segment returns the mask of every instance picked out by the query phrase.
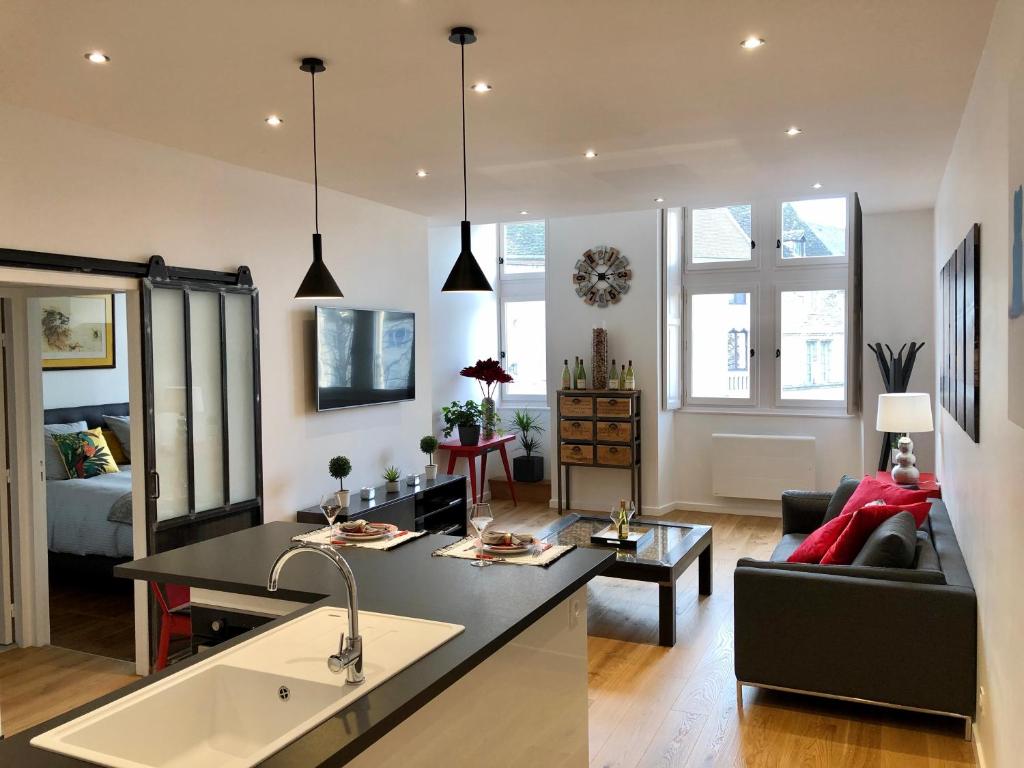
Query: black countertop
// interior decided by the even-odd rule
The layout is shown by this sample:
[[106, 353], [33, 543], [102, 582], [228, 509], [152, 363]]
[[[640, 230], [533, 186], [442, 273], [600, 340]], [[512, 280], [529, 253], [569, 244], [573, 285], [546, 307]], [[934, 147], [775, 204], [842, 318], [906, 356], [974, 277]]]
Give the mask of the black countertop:
[[[431, 557], [431, 552], [457, 538], [429, 534], [388, 552], [353, 548], [343, 551], [357, 578], [361, 610], [451, 622], [465, 626], [465, 631], [373, 690], [261, 764], [270, 768], [341, 767], [614, 562], [614, 552], [582, 548], [571, 551], [547, 568], [507, 565], [476, 569], [463, 559]], [[312, 607], [290, 614], [218, 647], [219, 651], [322, 605], [346, 606], [345, 587], [336, 569], [323, 557], [302, 557], [291, 560], [282, 573], [277, 593], [266, 592], [266, 580], [272, 563], [294, 535], [317, 528], [306, 524], [274, 522], [129, 563], [115, 568], [118, 576], [183, 584], [196, 587], [310, 603]], [[0, 742], [0, 765], [68, 768], [92, 764], [30, 746], [32, 737], [210, 656], [203, 654]]]

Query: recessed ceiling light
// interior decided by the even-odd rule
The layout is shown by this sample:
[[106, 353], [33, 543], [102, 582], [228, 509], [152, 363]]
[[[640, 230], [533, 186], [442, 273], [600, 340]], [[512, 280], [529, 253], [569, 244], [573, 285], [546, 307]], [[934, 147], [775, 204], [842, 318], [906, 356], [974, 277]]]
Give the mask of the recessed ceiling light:
[[584, 152], [584, 157], [588, 159], [592, 159], [597, 157], [597, 153], [594, 149], [589, 149]]
[[528, 215], [530, 211], [524, 210], [519, 211], [520, 215]]
[[822, 188], [822, 184], [819, 182], [817, 182], [812, 185], [812, 188], [817, 190]]
[[102, 64], [110, 61], [110, 57], [99, 51], [91, 51], [84, 55], [87, 60], [95, 64]]
[[484, 93], [488, 92], [492, 90], [492, 86], [490, 84], [482, 82], [478, 82], [471, 86], [471, 90], [478, 93]]
[[655, 199], [654, 197], [654, 202], [659, 203], [660, 203], [664, 202], [664, 198], [660, 197], [656, 197]]
[[283, 119], [280, 116], [272, 114], [265, 118], [265, 122], [269, 125], [273, 127], [279, 126], [283, 123]]
[[802, 129], [795, 126], [791, 126], [786, 132], [788, 136], [794, 136], [798, 135], [802, 133]]
[[422, 178], [428, 176], [428, 171], [424, 169], [420, 169], [416, 171], [416, 176]]
[[744, 49], [755, 49], [765, 45], [766, 41], [762, 38], [751, 36], [744, 39], [740, 44]]

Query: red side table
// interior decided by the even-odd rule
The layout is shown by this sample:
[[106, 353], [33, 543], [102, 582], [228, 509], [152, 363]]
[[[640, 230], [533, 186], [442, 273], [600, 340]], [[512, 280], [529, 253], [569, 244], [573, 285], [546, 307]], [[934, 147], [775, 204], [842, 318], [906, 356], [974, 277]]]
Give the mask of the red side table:
[[[513, 504], [517, 505], [515, 490], [505, 446], [516, 439], [514, 435], [504, 435], [486, 439], [482, 439], [475, 445], [464, 446], [457, 440], [450, 440], [442, 442], [440, 447], [449, 451], [449, 459], [447, 469], [447, 474], [453, 474], [457, 458], [465, 458], [468, 463], [472, 497], [473, 504], [483, 500], [483, 488], [486, 477], [487, 456], [490, 452], [497, 451], [500, 455], [508, 483]], [[480, 457], [480, 482], [479, 499], [477, 491], [476, 458]]]
[[[934, 473], [929, 473], [921, 472], [918, 484], [918, 489], [928, 491], [932, 497], [942, 498], [941, 486], [936, 479]], [[893, 484], [891, 473], [887, 471], [878, 471], [875, 476], [877, 481]]]

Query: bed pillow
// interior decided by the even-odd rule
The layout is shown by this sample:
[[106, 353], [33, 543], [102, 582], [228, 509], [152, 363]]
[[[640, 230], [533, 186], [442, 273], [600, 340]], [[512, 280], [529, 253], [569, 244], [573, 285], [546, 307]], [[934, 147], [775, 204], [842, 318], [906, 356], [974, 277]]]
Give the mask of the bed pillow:
[[104, 415], [102, 417], [107, 426], [115, 435], [120, 443], [124, 453], [128, 460], [124, 463], [129, 463], [131, 458], [130, 437], [130, 417], [126, 416], [120, 416]]
[[58, 448], [51, 438], [55, 434], [77, 433], [89, 429], [87, 424], [84, 420], [78, 422], [58, 424], [50, 424], [44, 425], [44, 442], [45, 472], [46, 480], [65, 480], [69, 478]]
[[130, 464], [130, 460], [126, 454], [122, 444], [113, 431], [114, 430], [104, 427], [101, 430], [103, 436], [106, 441], [112, 457], [115, 462], [119, 466]]
[[52, 435], [51, 439], [56, 445], [66, 469], [67, 478], [87, 479], [99, 475], [120, 472], [103, 437], [101, 428], [98, 427], [92, 430]]

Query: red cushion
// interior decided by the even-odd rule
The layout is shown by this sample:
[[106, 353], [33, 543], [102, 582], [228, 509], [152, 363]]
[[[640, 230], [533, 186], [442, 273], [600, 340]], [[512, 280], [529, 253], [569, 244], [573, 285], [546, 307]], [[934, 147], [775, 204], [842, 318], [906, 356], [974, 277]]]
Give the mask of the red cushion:
[[874, 501], [880, 500], [889, 505], [907, 505], [925, 501], [929, 496], [930, 492], [926, 490], [913, 490], [902, 488], [892, 483], [883, 482], [866, 475], [859, 483], [857, 488], [844, 506], [841, 514], [851, 514]]
[[930, 502], [920, 502], [915, 504], [905, 505], [878, 505], [866, 506], [849, 515], [843, 514], [839, 519], [844, 517], [849, 519], [849, 523], [820, 560], [821, 565], [848, 565], [852, 563], [870, 536], [881, 523], [900, 512], [906, 511], [912, 514], [918, 527], [922, 525], [928, 514], [931, 506]]
[[817, 564], [835, 543], [852, 519], [852, 515], [840, 515], [821, 526], [809, 535], [787, 559], [788, 562]]

